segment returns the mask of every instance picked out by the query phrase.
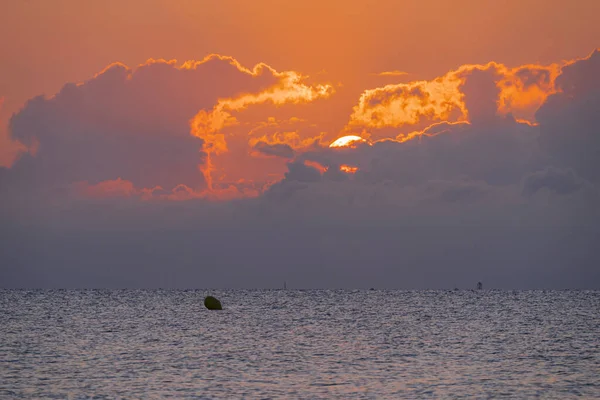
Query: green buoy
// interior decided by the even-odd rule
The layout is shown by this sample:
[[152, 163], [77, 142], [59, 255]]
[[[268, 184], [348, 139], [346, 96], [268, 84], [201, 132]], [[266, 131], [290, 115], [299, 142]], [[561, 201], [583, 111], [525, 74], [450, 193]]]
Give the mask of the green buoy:
[[212, 310], [222, 310], [222, 306], [219, 300], [212, 296], [207, 296], [204, 301], [204, 304], [207, 309]]

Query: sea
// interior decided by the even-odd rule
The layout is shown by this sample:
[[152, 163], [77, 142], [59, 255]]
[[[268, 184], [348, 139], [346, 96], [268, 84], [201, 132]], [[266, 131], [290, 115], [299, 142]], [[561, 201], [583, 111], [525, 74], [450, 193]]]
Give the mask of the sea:
[[[341, 399], [504, 398], [527, 399], [600, 398], [600, 291], [397, 290], [0, 290], [0, 399]], [[214, 311], [204, 308], [203, 301], [208, 294], [220, 299], [224, 310]]]

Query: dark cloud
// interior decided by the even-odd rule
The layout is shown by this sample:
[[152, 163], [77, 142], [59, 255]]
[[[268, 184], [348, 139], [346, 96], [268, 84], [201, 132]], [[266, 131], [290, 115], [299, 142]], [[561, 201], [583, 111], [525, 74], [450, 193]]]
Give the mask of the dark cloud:
[[485, 183], [466, 181], [430, 181], [425, 186], [424, 194], [446, 202], [456, 203], [454, 202], [469, 203], [478, 201], [488, 194], [487, 186]]
[[288, 172], [285, 173], [285, 179], [283, 179], [287, 181], [308, 182], [317, 182], [321, 180], [321, 173], [315, 168], [311, 166], [305, 164], [301, 162], [293, 162], [288, 164]]
[[501, 75], [493, 68], [475, 68], [462, 74], [465, 81], [458, 87], [464, 95], [464, 101], [468, 114], [469, 121], [473, 124], [478, 124], [488, 122], [494, 120], [498, 109], [498, 101], [500, 93], [500, 88], [496, 85]]
[[538, 140], [538, 128], [525, 123], [516, 122], [512, 117], [495, 116], [484, 124], [455, 124], [443, 123], [424, 131], [421, 137], [401, 143], [394, 141], [381, 141], [370, 145], [359, 145], [354, 149], [343, 148], [339, 149], [324, 148], [304, 153], [301, 158], [317, 162], [328, 167], [335, 168], [343, 164], [356, 166], [360, 169], [356, 174], [356, 179], [374, 183], [388, 180], [405, 185], [415, 185], [431, 180], [447, 180], [467, 178], [475, 180], [481, 180], [491, 184], [501, 184], [518, 183], [525, 172], [539, 169], [546, 164], [546, 157], [540, 150]]
[[294, 151], [290, 145], [281, 143], [271, 144], [267, 143], [263, 141], [258, 141], [251, 149], [263, 155], [272, 156], [290, 159], [294, 157]]
[[363, 184], [353, 181], [321, 182], [286, 181], [259, 198], [220, 203], [197, 200], [186, 202], [141, 202], [130, 199], [110, 199], [78, 201], [53, 207], [45, 205], [37, 209], [13, 207], [11, 216], [3, 206], [0, 234], [0, 276], [3, 286], [70, 287], [280, 287], [284, 280], [293, 288], [338, 287], [443, 288], [472, 288], [480, 279], [490, 288], [524, 288], [597, 287], [600, 278], [597, 267], [599, 260], [595, 247], [600, 234], [598, 213], [578, 213], [581, 202], [547, 203], [539, 207], [520, 195], [518, 186], [501, 190], [479, 182], [432, 182], [416, 187], [402, 187], [393, 183]]
[[550, 167], [540, 171], [538, 171], [528, 175], [524, 178], [523, 185], [523, 193], [526, 195], [532, 195], [544, 189], [559, 194], [570, 194], [579, 190], [589, 184], [581, 178], [571, 169], [565, 170]]
[[537, 171], [523, 177], [523, 194], [527, 196], [531, 196], [539, 192], [544, 191], [561, 195], [568, 195], [583, 190], [587, 190], [596, 191], [594, 185], [579, 176], [571, 169], [561, 169], [552, 167], [548, 167], [540, 171]]
[[580, 60], [563, 68], [561, 75], [556, 80], [556, 84], [560, 91], [550, 96], [537, 112], [536, 117], [540, 125], [540, 143], [551, 155], [553, 164], [562, 167], [575, 169], [579, 175], [596, 183], [600, 182], [600, 72], [600, 51], [596, 50], [586, 59]]

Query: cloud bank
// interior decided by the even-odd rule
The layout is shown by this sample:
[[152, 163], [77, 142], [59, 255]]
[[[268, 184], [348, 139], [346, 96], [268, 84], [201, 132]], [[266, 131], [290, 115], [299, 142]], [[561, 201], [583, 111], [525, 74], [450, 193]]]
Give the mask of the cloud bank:
[[177, 67], [175, 61], [151, 60], [133, 70], [120, 63], [111, 65], [88, 81], [78, 84], [71, 83], [64, 86], [60, 92], [49, 98], [41, 96], [28, 101], [20, 112], [11, 117], [9, 128], [13, 138], [29, 147], [35, 145], [40, 149], [39, 154], [22, 156], [6, 176], [8, 185], [54, 188], [85, 182], [94, 185], [107, 181], [124, 180], [140, 190], [152, 191], [157, 188], [169, 192], [182, 185], [197, 193], [212, 189], [210, 155], [228, 151], [226, 136], [220, 132], [223, 127], [237, 125], [233, 112], [257, 103], [271, 102], [276, 103], [310, 101], [328, 94], [329, 87], [321, 85], [314, 88], [301, 83], [302, 77], [293, 71], [279, 72], [262, 63], [249, 70], [230, 57], [211, 55], [200, 61], [189, 61]]
[[278, 72], [264, 63], [248, 70], [231, 57], [215, 56], [177, 66], [174, 61], [152, 60], [134, 69], [116, 63], [82, 84], [67, 84], [56, 96], [32, 98], [8, 123], [13, 138], [38, 151], [22, 155], [11, 168], [0, 168], [2, 235], [1, 278], [6, 286], [167, 287], [279, 287], [283, 280], [296, 287], [380, 287], [431, 288], [471, 287], [481, 279], [490, 287], [600, 287], [600, 256], [593, 245], [600, 239], [600, 139], [600, 53], [598, 49], [585, 58], [547, 66], [529, 65], [512, 68], [496, 63], [462, 66], [438, 78], [364, 90], [346, 121], [340, 121], [340, 135], [357, 134], [368, 140], [343, 147], [329, 147], [328, 134], [305, 117], [320, 107], [327, 113], [327, 102], [337, 94], [328, 83], [312, 84], [297, 71]]

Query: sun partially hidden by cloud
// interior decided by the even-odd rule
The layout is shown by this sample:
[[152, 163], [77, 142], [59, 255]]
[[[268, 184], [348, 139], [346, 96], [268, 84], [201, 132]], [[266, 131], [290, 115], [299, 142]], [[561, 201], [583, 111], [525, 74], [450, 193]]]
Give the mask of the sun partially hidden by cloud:
[[348, 136], [344, 136], [337, 139], [328, 146], [333, 148], [337, 147], [347, 147], [351, 146], [357, 142], [366, 142], [366, 140], [359, 136], [353, 135], [346, 135]]

